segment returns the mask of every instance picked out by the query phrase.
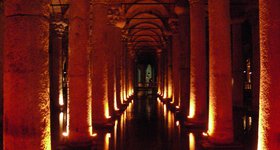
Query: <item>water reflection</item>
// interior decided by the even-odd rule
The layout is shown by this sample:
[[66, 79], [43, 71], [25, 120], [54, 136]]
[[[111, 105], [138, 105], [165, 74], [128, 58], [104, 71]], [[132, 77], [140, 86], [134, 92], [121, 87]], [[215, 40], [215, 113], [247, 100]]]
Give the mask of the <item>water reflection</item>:
[[[186, 129], [182, 128], [180, 122], [176, 120], [173, 113], [167, 109], [167, 105], [163, 104], [157, 98], [150, 95], [138, 95], [138, 97], [131, 102], [126, 110], [119, 119], [115, 120], [115, 125], [112, 131], [99, 131], [97, 139], [103, 139], [103, 142], [96, 142], [98, 146], [97, 149], [112, 150], [144, 150], [181, 150], [199, 150], [195, 143], [195, 136], [199, 135], [199, 133], [189, 133]], [[104, 143], [101, 147], [100, 143]]]
[[189, 150], [195, 150], [195, 138], [193, 133], [189, 133]]
[[[195, 131], [190, 132], [184, 127], [182, 127], [180, 121], [176, 119], [173, 113], [167, 108], [168, 106], [155, 97], [151, 95], [146, 95], [142, 94], [144, 95], [139, 95], [129, 104], [127, 108], [123, 113], [118, 119], [114, 121], [114, 127], [111, 129], [103, 129], [95, 130], [97, 136], [93, 138], [93, 146], [89, 149], [94, 150], [200, 150], [199, 144], [195, 142], [201, 139], [201, 131]], [[63, 118], [62, 114], [60, 118]]]

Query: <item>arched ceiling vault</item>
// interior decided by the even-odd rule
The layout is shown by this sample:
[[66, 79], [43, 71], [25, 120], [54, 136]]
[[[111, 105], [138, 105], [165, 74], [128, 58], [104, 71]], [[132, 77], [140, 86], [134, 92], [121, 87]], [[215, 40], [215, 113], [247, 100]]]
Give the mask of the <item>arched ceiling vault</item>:
[[149, 52], [153, 53], [159, 49], [165, 49], [167, 40], [168, 39], [166, 34], [169, 30], [168, 19], [174, 17], [173, 9], [175, 5], [174, 1], [161, 0], [139, 0], [137, 1], [124, 3], [126, 23], [124, 30], [126, 30], [128, 40], [128, 47], [129, 51], [134, 51], [134, 53]]

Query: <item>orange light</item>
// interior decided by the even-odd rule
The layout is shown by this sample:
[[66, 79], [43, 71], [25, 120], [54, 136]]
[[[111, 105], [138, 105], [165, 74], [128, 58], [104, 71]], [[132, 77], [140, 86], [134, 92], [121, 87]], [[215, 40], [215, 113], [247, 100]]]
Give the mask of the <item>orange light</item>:
[[109, 106], [108, 102], [105, 102], [105, 118], [110, 119], [111, 117], [109, 113]]
[[[88, 93], [87, 108], [88, 106], [87, 115], [87, 123], [89, 127], [88, 130], [89, 135], [92, 136], [93, 136], [92, 129], [92, 87], [91, 89], [92, 85], [92, 81], [90, 77], [91, 76], [90, 72], [91, 72], [89, 69], [88, 77], [89, 75], [88, 86]], [[88, 68], [90, 69], [90, 67]]]
[[208, 129], [208, 133], [207, 131], [208, 135], [212, 136], [211, 135], [213, 134], [215, 125], [216, 109], [215, 105], [216, 106], [213, 100], [212, 101], [210, 96], [209, 107], [209, 114]]
[[115, 111], [118, 111], [119, 109], [117, 105], [117, 100], [115, 95], [114, 97], [114, 107]]
[[62, 92], [60, 92], [59, 95], [59, 105], [62, 106], [64, 105], [63, 96]]
[[117, 136], [118, 126], [118, 120], [115, 120], [114, 129], [114, 149], [118, 149], [116, 148], [117, 144], [117, 138], [118, 134]]
[[93, 133], [92, 132], [91, 137], [97, 137], [97, 133]]
[[165, 103], [164, 105], [164, 117], [166, 117], [167, 113], [167, 108]]
[[180, 123], [177, 119], [176, 124], [177, 127], [178, 125], [179, 127]]
[[195, 114], [195, 110], [196, 104], [194, 97], [195, 97], [193, 92], [191, 92], [190, 95], [190, 100], [189, 105], [190, 103], [189, 108], [189, 113], [188, 118], [194, 118]]
[[111, 134], [112, 133], [106, 133], [105, 137], [105, 141], [104, 150], [109, 150], [110, 145], [109, 147], [110, 142]]
[[61, 134], [65, 137], [69, 136], [69, 132], [64, 132]]
[[[168, 98], [171, 98], [172, 96], [172, 86], [170, 84], [168, 87]], [[173, 103], [173, 98], [172, 101]]]
[[159, 98], [157, 98], [157, 101], [160, 103], [161, 102]]
[[207, 132], [203, 132], [202, 135], [206, 137], [208, 136], [208, 133]]
[[[46, 126], [42, 127], [41, 128], [43, 134], [42, 135], [42, 139], [40, 145], [41, 149], [47, 150], [51, 150], [51, 133], [50, 128], [51, 130], [50, 123], [50, 113], [49, 111], [45, 111], [49, 109], [49, 105], [48, 103], [44, 104], [43, 103], [40, 105], [40, 109], [39, 111], [44, 118], [41, 118], [42, 121], [43, 119]], [[44, 94], [42, 98], [42, 99], [46, 100], [49, 99], [47, 94]]]
[[195, 138], [193, 134], [194, 133], [189, 133], [189, 150], [195, 150]]
[[63, 112], [60, 112], [59, 117], [59, 122], [61, 128], [63, 125], [63, 120], [64, 116]]

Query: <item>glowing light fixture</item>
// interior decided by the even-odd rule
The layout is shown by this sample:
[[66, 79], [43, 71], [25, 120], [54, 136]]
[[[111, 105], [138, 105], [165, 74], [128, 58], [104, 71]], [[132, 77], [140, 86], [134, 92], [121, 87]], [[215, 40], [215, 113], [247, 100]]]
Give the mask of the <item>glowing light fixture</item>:
[[65, 137], [69, 136], [69, 132], [64, 132], [61, 134]]
[[93, 133], [92, 132], [91, 137], [97, 137], [98, 134], [97, 133]]
[[178, 125], [179, 127], [180, 123], [177, 119], [176, 124], [177, 127]]
[[209, 136], [207, 132], [203, 132], [202, 135], [206, 137]]

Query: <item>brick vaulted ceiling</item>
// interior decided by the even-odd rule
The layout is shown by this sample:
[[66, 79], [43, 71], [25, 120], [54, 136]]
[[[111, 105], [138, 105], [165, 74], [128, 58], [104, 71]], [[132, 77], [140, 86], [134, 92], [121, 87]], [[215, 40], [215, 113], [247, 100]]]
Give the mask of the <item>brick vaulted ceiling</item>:
[[[123, 0], [107, 1], [103, 0], [108, 4], [108, 14], [113, 12], [109, 12], [112, 8], [117, 10], [117, 15], [122, 17], [123, 19], [121, 26], [124, 35], [127, 39], [127, 47], [129, 51], [133, 53], [146, 52], [152, 52], [161, 51], [167, 48], [168, 36], [170, 36], [176, 27], [176, 21], [177, 15], [182, 13], [186, 13], [188, 6], [188, 0]], [[253, 14], [257, 12], [258, 6], [258, 0], [230, 0], [231, 18], [232, 22], [245, 20], [248, 15]], [[52, 4], [51, 11], [53, 15], [57, 18], [67, 18], [69, 4], [71, 0], [52, 0]], [[207, 0], [205, 0], [205, 11], [207, 15]]]

